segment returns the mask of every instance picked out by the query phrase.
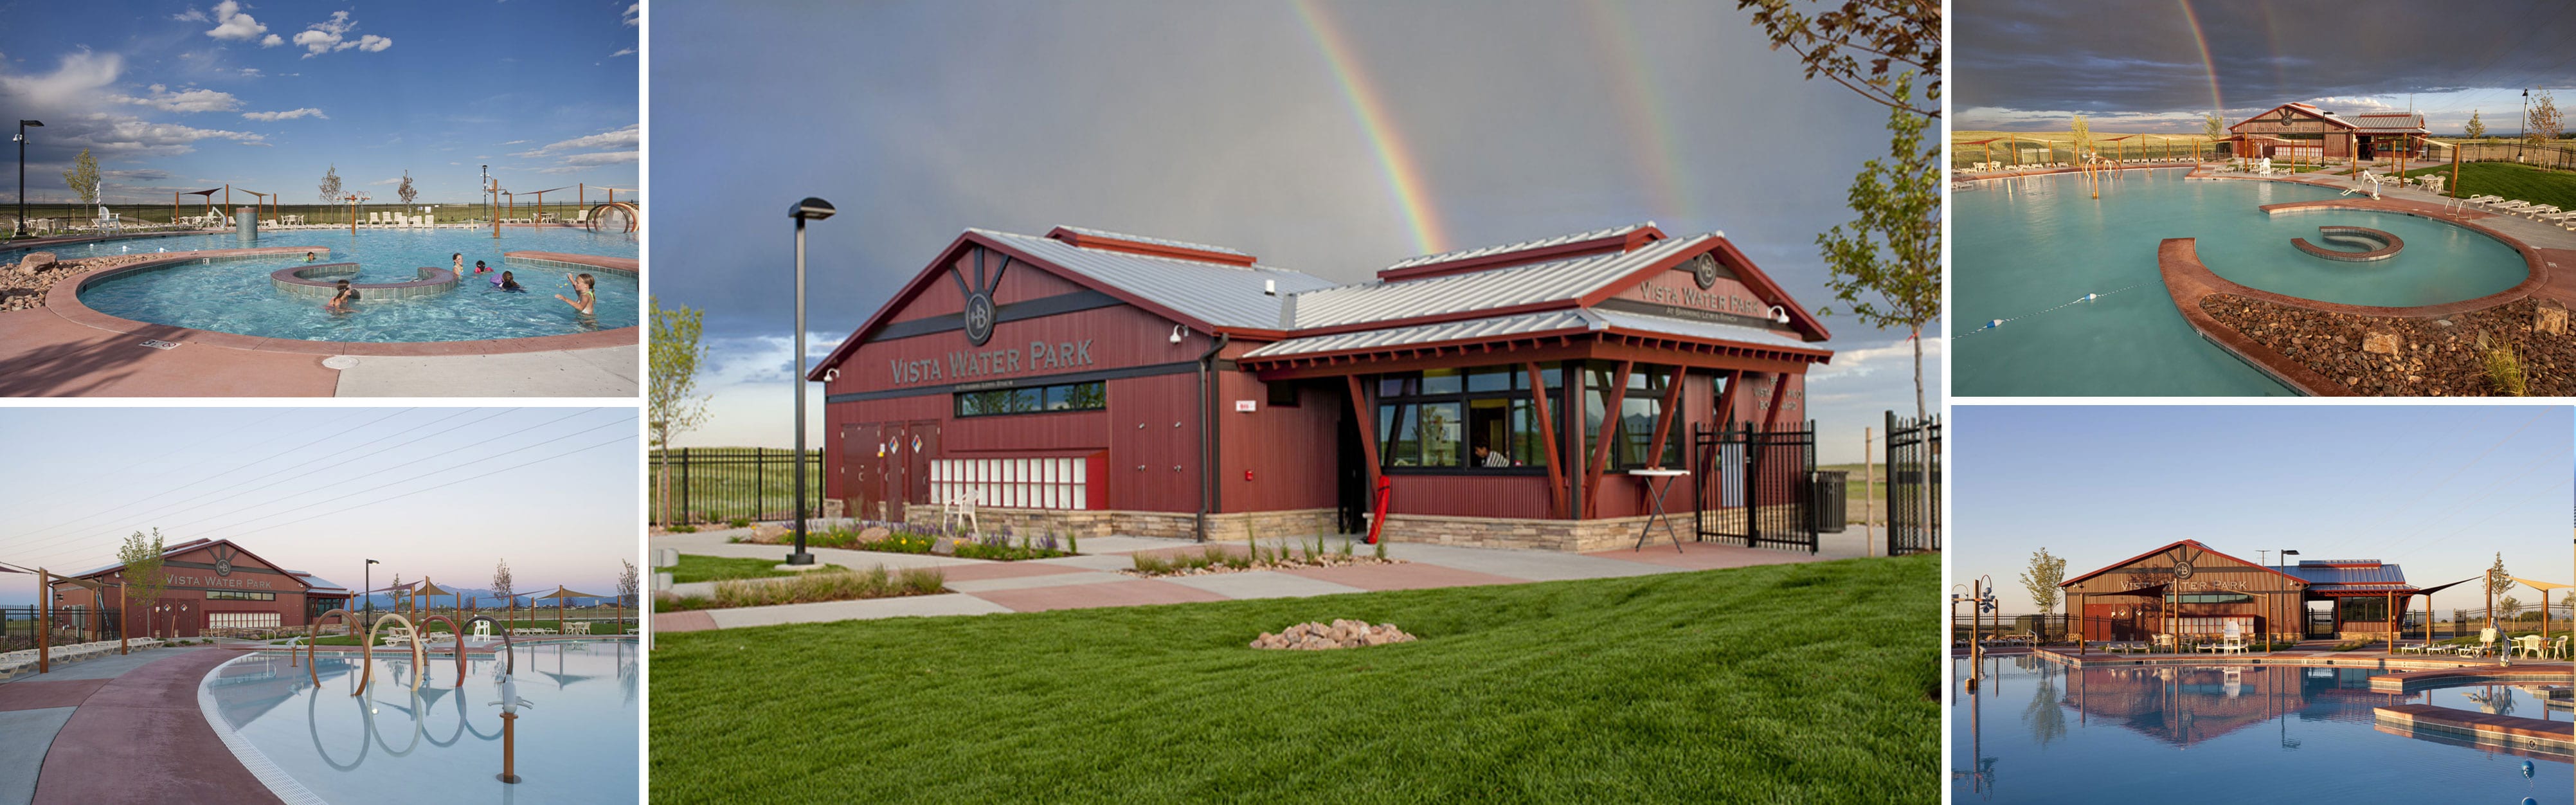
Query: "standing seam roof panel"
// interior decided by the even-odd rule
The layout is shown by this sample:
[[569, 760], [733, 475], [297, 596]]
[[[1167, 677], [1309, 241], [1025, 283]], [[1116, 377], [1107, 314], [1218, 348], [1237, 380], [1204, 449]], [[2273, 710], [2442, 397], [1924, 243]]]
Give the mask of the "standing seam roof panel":
[[1299, 294], [1296, 311], [1296, 328], [1325, 327], [1437, 314], [1481, 310], [1576, 298], [1664, 259], [1712, 245], [1714, 234], [1657, 241], [1629, 252], [1586, 256], [1542, 263], [1420, 279], [1332, 287]]
[[[1080, 274], [1214, 326], [1273, 330], [1279, 326], [1280, 306], [1288, 294], [1333, 286], [1328, 280], [1293, 271], [1259, 266], [1246, 267], [1077, 247], [1057, 240], [981, 229], [971, 229], [1050, 264]], [[1263, 294], [1264, 281], [1276, 281], [1280, 296]]]

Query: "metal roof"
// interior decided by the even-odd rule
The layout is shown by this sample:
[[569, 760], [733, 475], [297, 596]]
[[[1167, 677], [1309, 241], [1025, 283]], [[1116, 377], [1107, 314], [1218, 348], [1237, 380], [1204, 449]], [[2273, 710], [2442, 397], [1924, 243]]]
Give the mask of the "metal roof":
[[[1272, 330], [1280, 326], [1281, 306], [1289, 294], [1332, 287], [1331, 281], [1299, 272], [1257, 265], [1250, 267], [1078, 247], [1055, 239], [980, 229], [970, 229], [1049, 264], [1085, 276], [1214, 326]], [[1279, 296], [1264, 294], [1264, 281], [1276, 281]]]
[[349, 588], [302, 571], [286, 571], [305, 583], [311, 588], [306, 592], [326, 594], [350, 592]]
[[1656, 226], [1653, 221], [1507, 244], [1472, 248], [1406, 258], [1388, 266], [1386, 271], [1428, 264], [1546, 247], [1624, 235], [1642, 229]]
[[1662, 334], [1705, 340], [1716, 340], [1813, 350], [1821, 348], [1796, 337], [1768, 330], [1738, 325], [1694, 321], [1614, 310], [1594, 309], [1587, 311], [1602, 320], [1611, 328]]
[[1250, 258], [1248, 253], [1225, 247], [1155, 237], [1136, 235], [1082, 227], [1058, 225], [1060, 229], [1078, 234], [1110, 239], [1165, 246], [1201, 251], [1235, 255]]
[[1410, 346], [1459, 341], [1478, 341], [1511, 336], [1566, 330], [1599, 330], [1599, 323], [1577, 308], [1516, 315], [1289, 339], [1271, 343], [1245, 353], [1243, 359], [1251, 359], [1398, 346]]
[[2369, 133], [2386, 132], [2395, 133], [2410, 133], [2426, 131], [2426, 125], [2422, 115], [2414, 113], [2375, 113], [2356, 115], [2358, 131]]
[[[2401, 567], [2393, 564], [2368, 563], [2372, 560], [2319, 561], [2311, 560], [2283, 569], [2288, 573], [2309, 582], [2312, 589], [2322, 590], [2339, 586], [2368, 585], [2379, 587], [2403, 587], [2406, 583]], [[2335, 565], [2364, 565], [2360, 566], [2339, 566]]]
[[[1576, 298], [1643, 269], [1650, 264], [1711, 245], [1720, 237], [1714, 233], [1656, 241], [1627, 252], [1598, 254], [1474, 272], [1392, 282], [1374, 281], [1298, 293], [1294, 308], [1294, 328], [1325, 327], [1449, 313], [1484, 310]], [[1567, 239], [1589, 239], [1584, 235], [1569, 235]]]

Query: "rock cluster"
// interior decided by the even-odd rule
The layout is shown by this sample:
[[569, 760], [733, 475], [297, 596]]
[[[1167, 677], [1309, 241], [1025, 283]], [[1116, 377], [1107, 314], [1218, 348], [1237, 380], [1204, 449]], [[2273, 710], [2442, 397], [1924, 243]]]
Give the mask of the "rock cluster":
[[1319, 650], [1362, 647], [1414, 641], [1415, 637], [1402, 631], [1393, 624], [1370, 624], [1364, 621], [1337, 619], [1329, 624], [1310, 622], [1292, 626], [1279, 633], [1264, 633], [1249, 644], [1252, 649], [1271, 649]]
[[43, 300], [54, 283], [62, 279], [78, 275], [91, 269], [139, 262], [161, 256], [157, 254], [126, 254], [57, 262], [54, 254], [47, 252], [31, 252], [15, 264], [0, 263], [0, 311], [29, 310], [43, 307]]
[[2228, 294], [2214, 294], [2201, 300], [2202, 309], [2223, 324], [2359, 394], [2399, 396], [2488, 395], [2495, 393], [2477, 344], [2480, 334], [2513, 346], [2532, 396], [2566, 396], [2576, 391], [2576, 339], [2567, 332], [2566, 307], [2555, 301], [2527, 298], [2483, 310], [2436, 317], [2385, 317], [2306, 310]]

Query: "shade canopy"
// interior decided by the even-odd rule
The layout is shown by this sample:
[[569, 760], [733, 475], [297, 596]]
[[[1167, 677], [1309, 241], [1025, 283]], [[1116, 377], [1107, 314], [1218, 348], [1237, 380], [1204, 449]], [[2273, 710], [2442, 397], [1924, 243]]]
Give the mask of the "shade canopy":
[[438, 587], [427, 579], [423, 579], [414, 593], [418, 595], [429, 596], [453, 596], [457, 593]]
[[560, 585], [557, 590], [550, 594], [538, 596], [536, 600], [578, 598], [607, 598], [608, 596], [572, 591]]
[[56, 581], [68, 583], [97, 592], [102, 592], [107, 585], [101, 583], [74, 577], [61, 577]]
[[2534, 580], [2517, 577], [2511, 577], [2513, 581], [2525, 586], [2540, 590], [2551, 590], [2568, 588], [2575, 585]]

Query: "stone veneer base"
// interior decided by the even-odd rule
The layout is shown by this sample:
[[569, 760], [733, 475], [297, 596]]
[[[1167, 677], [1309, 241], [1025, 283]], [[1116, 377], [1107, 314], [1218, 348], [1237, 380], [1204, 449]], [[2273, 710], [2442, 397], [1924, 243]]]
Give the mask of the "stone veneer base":
[[[1387, 541], [1464, 547], [1586, 552], [1635, 547], [1648, 516], [1575, 520], [1490, 518], [1430, 515], [1391, 514], [1381, 534]], [[1140, 511], [1018, 509], [983, 507], [977, 510], [977, 522], [989, 532], [1008, 527], [1015, 531], [1069, 533], [1091, 537], [1115, 535], [1188, 539], [1195, 536], [1196, 514]], [[1336, 509], [1322, 508], [1209, 515], [1208, 535], [1211, 542], [1242, 541], [1249, 532], [1262, 540], [1306, 538], [1318, 533], [1336, 534]], [[1690, 512], [1670, 513], [1673, 530], [1671, 537], [1658, 525], [1647, 545], [1669, 549], [1675, 537], [1686, 543], [1696, 538]], [[939, 523], [941, 506], [908, 503], [904, 515], [911, 522]], [[1746, 513], [1742, 508], [1707, 512], [1717, 526], [1741, 529]]]

